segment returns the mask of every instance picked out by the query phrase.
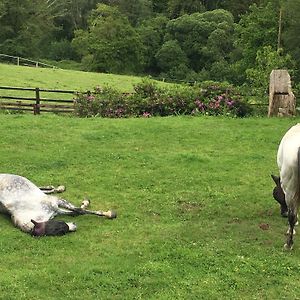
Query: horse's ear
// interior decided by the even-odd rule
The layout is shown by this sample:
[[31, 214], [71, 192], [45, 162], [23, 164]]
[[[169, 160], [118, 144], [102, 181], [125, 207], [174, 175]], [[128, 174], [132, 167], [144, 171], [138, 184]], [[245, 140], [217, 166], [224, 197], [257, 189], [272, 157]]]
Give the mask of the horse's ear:
[[280, 177], [278, 176], [274, 176], [276, 175], [271, 174], [271, 176], [273, 180], [277, 186], [280, 185]]
[[39, 224], [37, 223], [39, 222], [34, 221], [36, 220], [31, 219], [31, 222], [35, 225]]

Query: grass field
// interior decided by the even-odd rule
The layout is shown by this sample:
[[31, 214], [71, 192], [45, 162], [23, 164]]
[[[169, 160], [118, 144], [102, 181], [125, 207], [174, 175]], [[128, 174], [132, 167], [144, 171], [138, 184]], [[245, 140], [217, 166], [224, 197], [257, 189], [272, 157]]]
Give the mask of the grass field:
[[84, 196], [90, 197], [94, 209], [115, 209], [118, 213], [117, 220], [105, 220], [92, 216], [70, 217], [63, 220], [74, 220], [78, 226], [78, 232], [61, 237], [34, 238], [13, 227], [8, 217], [0, 216], [0, 248], [1, 254], [0, 299], [298, 299], [300, 292], [298, 281], [300, 269], [300, 238], [296, 236], [294, 250], [288, 253], [283, 250], [287, 220], [280, 217], [279, 208], [272, 198], [273, 184], [269, 174], [277, 173], [276, 158], [277, 146], [283, 134], [298, 119], [254, 118], [245, 119], [186, 117], [123, 119], [82, 119], [45, 115], [37, 117], [29, 115], [0, 115], [1, 146], [0, 151], [0, 172], [20, 174], [27, 177], [38, 185], [55, 184], [64, 184], [68, 187], [63, 197], [79, 204]]
[[[109, 86], [125, 92], [132, 92], [134, 84], [141, 82], [141, 77], [133, 76], [98, 73], [69, 70], [57, 69], [39, 68], [19, 66], [14, 65], [0, 64], [0, 86], [27, 87], [31, 87], [33, 88], [38, 87], [44, 89], [57, 89], [81, 91], [91, 90], [97, 86]], [[159, 84], [167, 85], [167, 83], [160, 83]]]

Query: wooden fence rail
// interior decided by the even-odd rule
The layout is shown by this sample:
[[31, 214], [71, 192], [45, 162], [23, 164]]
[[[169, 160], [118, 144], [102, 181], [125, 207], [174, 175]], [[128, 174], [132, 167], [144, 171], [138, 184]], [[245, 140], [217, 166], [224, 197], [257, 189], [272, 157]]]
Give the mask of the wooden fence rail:
[[[73, 96], [77, 92], [68, 90], [61, 90], [33, 88], [12, 87], [4, 86], [0, 86], [0, 105], [0, 109], [6, 110], [25, 111], [33, 111], [34, 114], [39, 114], [42, 112], [67, 113], [73, 113], [74, 109], [74, 101]], [[73, 97], [71, 99], [64, 99], [64, 97], [58, 96], [61, 94], [69, 94]], [[55, 95], [47, 98], [40, 96], [44, 93]], [[12, 95], [11, 91], [18, 93], [18, 95]], [[25, 97], [23, 93], [31, 94]], [[9, 94], [1, 91], [8, 91]]]

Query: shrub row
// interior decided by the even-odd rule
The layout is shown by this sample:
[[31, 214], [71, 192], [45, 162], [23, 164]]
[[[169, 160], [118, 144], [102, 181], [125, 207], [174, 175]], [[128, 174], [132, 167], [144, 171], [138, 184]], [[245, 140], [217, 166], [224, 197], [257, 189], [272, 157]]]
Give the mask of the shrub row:
[[75, 114], [81, 117], [90, 117], [95, 116], [115, 118], [130, 117], [137, 117], [141, 116], [145, 117], [158, 116], [181, 115], [225, 115], [235, 117], [243, 117], [251, 113], [249, 105], [242, 101], [242, 98], [237, 90], [227, 84], [208, 82], [201, 85], [193, 86], [174, 86], [171, 88], [164, 88], [160, 87], [153, 81], [147, 79], [136, 85], [133, 93], [129, 94], [122, 93], [109, 87], [96, 87], [93, 92], [77, 94], [75, 101]]

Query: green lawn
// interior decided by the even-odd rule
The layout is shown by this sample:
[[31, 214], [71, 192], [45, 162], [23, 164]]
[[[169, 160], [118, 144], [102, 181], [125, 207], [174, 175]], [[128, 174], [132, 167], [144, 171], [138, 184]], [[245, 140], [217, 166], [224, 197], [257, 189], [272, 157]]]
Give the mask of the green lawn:
[[[74, 220], [78, 226], [78, 232], [61, 237], [34, 238], [14, 228], [8, 217], [0, 216], [0, 248], [1, 254], [0, 299], [296, 299], [300, 293], [298, 281], [300, 269], [300, 239], [296, 235], [294, 251], [288, 253], [283, 250], [287, 220], [280, 217], [279, 208], [272, 198], [272, 188], [271, 173], [277, 173], [276, 158], [277, 146], [283, 134], [298, 119], [260, 118], [238, 119], [206, 117], [186, 117], [122, 119], [82, 119], [49, 115], [36, 116], [0, 114], [1, 145], [0, 150], [0, 172], [20, 174], [29, 178], [38, 185], [55, 184], [64, 184], [68, 187], [63, 197], [79, 204], [84, 196], [90, 197], [94, 209], [115, 209], [118, 213], [118, 218], [114, 220], [100, 219], [94, 216], [68, 217], [63, 220]], [[260, 229], [261, 224], [268, 224], [268, 230]]]

